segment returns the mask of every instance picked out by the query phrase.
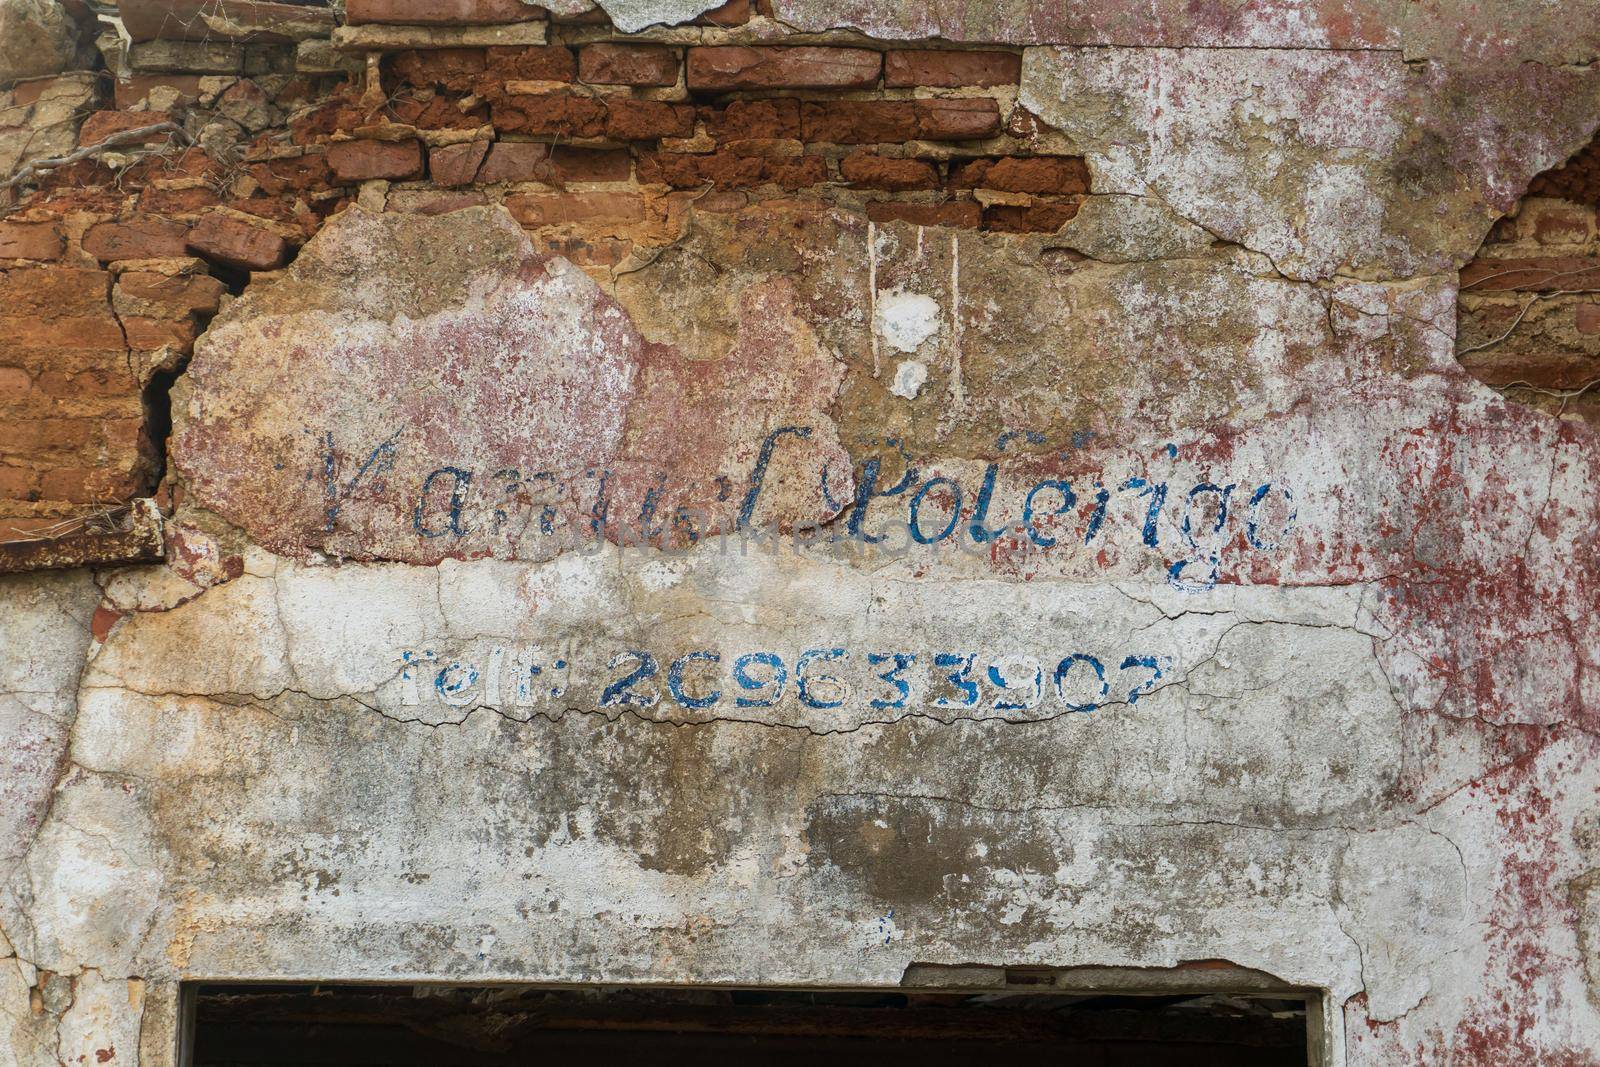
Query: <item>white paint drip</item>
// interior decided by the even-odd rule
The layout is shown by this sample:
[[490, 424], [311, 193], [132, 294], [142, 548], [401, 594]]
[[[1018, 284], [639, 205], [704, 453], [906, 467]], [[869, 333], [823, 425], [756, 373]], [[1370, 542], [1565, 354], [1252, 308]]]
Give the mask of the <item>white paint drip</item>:
[[876, 298], [877, 252], [875, 224], [869, 220], [867, 227], [869, 282], [869, 304], [870, 318], [875, 326], [869, 332], [872, 360], [872, 373], [875, 380], [880, 374], [880, 354], [877, 331], [875, 327], [877, 313]]
[[951, 263], [950, 298], [951, 386], [951, 401], [953, 407], [964, 407], [965, 398], [961, 364], [962, 359], [961, 346], [962, 335], [959, 308], [960, 299], [959, 288], [959, 242], [957, 237], [952, 233], [950, 255]]

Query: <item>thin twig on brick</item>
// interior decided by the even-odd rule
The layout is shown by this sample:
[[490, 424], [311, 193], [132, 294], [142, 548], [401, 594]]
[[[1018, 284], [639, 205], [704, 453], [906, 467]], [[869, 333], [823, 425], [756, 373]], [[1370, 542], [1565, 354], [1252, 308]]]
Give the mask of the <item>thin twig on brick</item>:
[[21, 168], [16, 174], [0, 183], [0, 191], [6, 191], [42, 175], [46, 172], [76, 163], [122, 145], [138, 142], [152, 135], [165, 133], [171, 135], [183, 136], [183, 130], [173, 122], [166, 121], [152, 125], [118, 132], [95, 144], [81, 147], [65, 155], [33, 160]]

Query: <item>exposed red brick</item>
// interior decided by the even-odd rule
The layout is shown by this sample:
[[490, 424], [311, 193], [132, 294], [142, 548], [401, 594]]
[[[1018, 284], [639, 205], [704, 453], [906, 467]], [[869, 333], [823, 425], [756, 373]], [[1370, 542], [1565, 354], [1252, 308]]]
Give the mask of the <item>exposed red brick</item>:
[[1087, 169], [1081, 157], [1040, 156], [1036, 157], [1006, 157], [998, 159], [977, 159], [959, 165], [952, 170], [951, 185], [957, 188], [983, 187], [1004, 191], [1052, 195], [1087, 193], [1089, 178]]
[[971, 201], [953, 201], [934, 204], [907, 203], [895, 201], [875, 201], [867, 204], [867, 217], [875, 222], [893, 222], [898, 221], [927, 226], [944, 226], [968, 228], [977, 228], [982, 218], [980, 205]]
[[986, 98], [975, 99], [899, 101], [836, 101], [808, 102], [802, 106], [802, 135], [806, 141], [841, 143], [891, 143], [915, 139], [946, 140], [974, 139], [992, 136], [999, 131], [999, 112], [994, 100]]
[[22, 458], [44, 458], [72, 452], [97, 445], [100, 440], [100, 428], [94, 419], [76, 418], [13, 419], [0, 419], [0, 454]]
[[901, 88], [921, 86], [934, 87], [990, 86], [1016, 83], [1020, 80], [1021, 56], [1016, 53], [988, 51], [960, 51], [911, 49], [890, 51], [885, 55], [884, 82], [886, 87]]
[[[167, 347], [184, 352], [189, 352], [198, 333], [198, 324], [189, 320], [124, 316], [122, 322], [129, 348], [139, 351], [154, 351]], [[64, 396], [94, 391], [85, 387], [82, 383], [74, 382], [64, 392]], [[132, 390], [132, 384], [128, 383], [116, 391]]]
[[1588, 334], [1600, 334], [1600, 304], [1582, 304], [1575, 309], [1575, 327], [1579, 333]]
[[477, 180], [481, 183], [512, 182], [528, 181], [547, 177], [551, 171], [548, 165], [549, 145], [538, 142], [508, 142], [500, 141], [490, 147], [487, 158], [479, 170]]
[[485, 139], [465, 143], [431, 148], [429, 155], [429, 175], [435, 185], [446, 187], [460, 186], [472, 183], [490, 147], [490, 142]]
[[1562, 166], [1536, 176], [1530, 184], [1529, 195], [1562, 198], [1576, 203], [1600, 206], [1600, 136], [1596, 136]]
[[914, 139], [917, 131], [916, 109], [913, 101], [850, 101], [805, 102], [801, 111], [802, 136], [805, 141], [843, 143], [889, 143]]
[[337, 181], [345, 183], [376, 179], [407, 180], [421, 178], [423, 171], [423, 153], [421, 145], [416, 140], [386, 141], [364, 139], [333, 143], [328, 147], [326, 159]]
[[692, 90], [715, 91], [772, 89], [850, 89], [875, 87], [882, 64], [881, 54], [871, 50], [833, 47], [771, 47], [713, 46], [689, 48], [687, 54], [687, 85]]
[[189, 214], [198, 212], [219, 203], [221, 198], [215, 189], [208, 186], [194, 186], [183, 188], [146, 188], [139, 194], [138, 207], [140, 212], [159, 215]]
[[151, 217], [143, 217], [125, 222], [108, 222], [97, 224], [87, 231], [82, 240], [83, 250], [102, 261], [179, 257], [187, 254], [185, 239], [187, 225], [181, 222]]
[[619, 99], [610, 101], [606, 104], [605, 136], [615, 140], [651, 140], [663, 137], [688, 137], [694, 133], [695, 111], [694, 105], [650, 100]]
[[487, 64], [484, 78], [478, 81], [479, 92], [494, 88], [491, 79], [508, 80], [537, 80], [570, 82], [575, 79], [577, 71], [575, 58], [571, 50], [561, 46], [551, 45], [535, 47], [491, 47], [487, 49]]
[[1589, 218], [1575, 210], [1564, 212], [1545, 212], [1540, 215], [1534, 227], [1534, 237], [1540, 244], [1570, 244], [1587, 242], [1589, 234]]
[[390, 70], [400, 82], [416, 86], [436, 86], [459, 92], [470, 91], [474, 79], [486, 70], [488, 56], [483, 48], [463, 48], [409, 51], [397, 53], [391, 61]]
[[985, 229], [1001, 232], [1054, 232], [1077, 215], [1078, 203], [1070, 202], [1048, 202], [1029, 205], [991, 205], [983, 211], [983, 225]]
[[639, 177], [641, 182], [657, 182], [680, 188], [696, 188], [708, 184], [722, 189], [774, 184], [791, 191], [826, 181], [826, 168], [820, 156], [806, 156], [786, 159], [739, 155], [731, 152], [719, 152], [707, 155], [694, 155], [671, 153], [645, 153], [639, 158]]
[[135, 300], [162, 306], [175, 317], [197, 314], [212, 314], [217, 310], [221, 295], [226, 289], [222, 282], [206, 274], [174, 275], [141, 271], [126, 271], [117, 276], [116, 289], [118, 294]]
[[958, 140], [987, 138], [998, 134], [1000, 127], [1000, 116], [996, 102], [988, 98], [936, 100], [916, 100], [917, 137], [930, 140]]
[[191, 251], [214, 263], [249, 271], [271, 270], [282, 266], [288, 259], [289, 245], [282, 236], [229, 215], [211, 214], [201, 219], [188, 234], [188, 246]]
[[603, 135], [606, 113], [605, 105], [598, 100], [565, 94], [511, 96], [492, 105], [492, 121], [496, 129], [503, 132], [518, 132], [539, 135], [592, 138]]
[[143, 482], [134, 472], [104, 467], [58, 467], [44, 471], [39, 480], [41, 499], [78, 503], [105, 503], [125, 501], [138, 494]]
[[63, 242], [61, 230], [58, 223], [48, 221], [40, 222], [22, 222], [0, 221], [0, 259], [56, 260], [61, 256]]
[[24, 467], [0, 466], [0, 499], [25, 500], [38, 497], [35, 488], [37, 480], [35, 474]]
[[626, 150], [600, 150], [555, 146], [551, 151], [550, 166], [556, 178], [563, 181], [580, 182], [605, 182], [626, 181], [631, 178], [631, 157]]
[[[162, 112], [107, 111], [92, 112], [83, 120], [79, 136], [80, 145], [91, 145], [98, 144], [114, 134], [155, 125], [168, 120], [168, 116]], [[132, 144], [155, 144], [167, 138], [168, 133], [152, 133]]]
[[1538, 388], [1562, 390], [1583, 388], [1600, 376], [1600, 361], [1580, 353], [1553, 351], [1521, 352], [1505, 352], [1493, 350], [1462, 355], [1461, 362], [1475, 376], [1489, 385], [1504, 386], [1523, 384]]
[[508, 197], [504, 204], [520, 224], [527, 228], [603, 219], [636, 221], [644, 218], [643, 198], [636, 194], [603, 192], [574, 194], [524, 194]]
[[432, 193], [418, 190], [419, 195], [409, 196], [397, 203], [398, 198], [392, 196], [386, 210], [399, 210], [422, 215], [433, 216], [487, 203], [487, 199], [482, 192], [444, 192]]
[[250, 166], [248, 172], [264, 193], [270, 196], [277, 196], [285, 193], [327, 188], [333, 184], [331, 170], [323, 153], [317, 153], [301, 156], [274, 160]]
[[665, 46], [612, 43], [597, 43], [584, 46], [578, 53], [578, 76], [581, 81], [593, 84], [646, 86], [671, 86], [677, 83], [678, 60], [676, 51]]
[[124, 110], [146, 98], [152, 89], [169, 88], [176, 90], [184, 102], [192, 104], [200, 98], [199, 75], [167, 74], [134, 74], [128, 78], [113, 80], [113, 100], [116, 108]]
[[531, 21], [545, 14], [541, 8], [523, 3], [519, 0], [346, 0], [346, 21], [351, 24], [376, 23], [429, 25], [477, 25]]
[[720, 141], [753, 138], [783, 138], [798, 139], [801, 135], [801, 104], [791, 97], [764, 100], [732, 101], [724, 108], [701, 107], [699, 114], [711, 136]]
[[803, 145], [799, 140], [780, 138], [749, 138], [725, 142], [721, 147], [726, 151], [739, 155], [769, 158], [794, 158], [803, 155]]
[[1600, 286], [1600, 257], [1542, 257], [1519, 259], [1476, 259], [1461, 270], [1461, 288], [1463, 292], [1479, 293], [1501, 291], [1545, 291], [1596, 288]]
[[841, 162], [841, 172], [844, 178], [857, 186], [895, 191], [937, 188], [940, 178], [935, 167], [923, 160], [886, 157], [864, 151], [856, 151]]
[[409, 97], [393, 97], [389, 105], [389, 112], [395, 122], [429, 130], [446, 129], [475, 129], [483, 125], [486, 120], [486, 109], [480, 105], [466, 111], [462, 110], [456, 99], [442, 94], [433, 97], [430, 92], [430, 99], [420, 99]]

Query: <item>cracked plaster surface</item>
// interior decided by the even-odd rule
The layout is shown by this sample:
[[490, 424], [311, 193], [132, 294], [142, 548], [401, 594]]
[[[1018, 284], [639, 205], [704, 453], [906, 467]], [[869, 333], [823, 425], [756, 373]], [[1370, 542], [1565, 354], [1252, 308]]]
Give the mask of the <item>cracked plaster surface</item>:
[[[185, 565], [5, 581], [0, 716], [11, 756], [0, 893], [0, 1023], [17, 1063], [170, 1061], [170, 990], [185, 977], [896, 984], [910, 963], [983, 962], [1160, 966], [1220, 958], [1329, 991], [1334, 1063], [1582, 1061], [1598, 1043], [1596, 689], [1600, 445], [1590, 430], [1514, 406], [1466, 378], [1453, 358], [1454, 269], [1527, 180], [1591, 134], [1596, 120], [1592, 38], [1524, 12], [1524, 33], [1458, 40], [1464, 12], [1250, 4], [1222, 17], [1204, 7], [1101, 8], [1078, 24], [1016, 6], [779, 5], [778, 18], [799, 27], [1117, 47], [1028, 49], [1022, 99], [1086, 153], [1097, 193], [1059, 235], [1019, 238], [881, 226], [808, 204], [756, 205], [732, 219], [698, 217], [652, 265], [602, 286], [530, 249], [503, 217], [482, 209], [428, 221], [341, 215], [285, 274], [218, 316], [180, 390], [175, 458], [192, 494], [175, 527], [212, 557], [237, 560], [229, 582]], [[556, 469], [622, 469], [611, 503], [638, 514], [666, 469], [723, 529], [734, 527], [764, 439], [803, 418], [815, 436], [774, 456], [766, 517], [848, 531], [857, 510], [903, 520], [907, 493], [870, 495], [910, 472], [964, 486], [966, 513], [992, 470], [991, 520], [1016, 519], [1041, 480], [1070, 481], [1083, 520], [1095, 485], [1293, 485], [1296, 528], [1264, 551], [1235, 524], [1223, 540], [1199, 538], [1213, 512], [1161, 509], [1148, 545], [1137, 499], [1119, 495], [1093, 548], [1053, 525], [1063, 551], [1033, 554], [1015, 529], [981, 551], [728, 556], [713, 541], [617, 555], [547, 547], [530, 512], [509, 524], [481, 494], [462, 502], [460, 538], [418, 537], [450, 513], [447, 493], [417, 520], [418, 483], [433, 470]], [[602, 707], [612, 657], [629, 649], [783, 650], [833, 646], [1010, 653], [1052, 663], [1066, 650], [1160, 653], [1168, 669], [1136, 700], [965, 713], [919, 698], [892, 712], [857, 696], [838, 707]], [[539, 700], [408, 690], [403, 651], [476, 664], [528, 647], [571, 657], [573, 685]], [[873, 329], [878, 294], [915, 293], [939, 309], [912, 344], [929, 377], [911, 398], [895, 391]], [[687, 17], [690, 8], [606, 5], [624, 28]], [[1215, 586], [1169, 582], [1172, 564], [1216, 554]], [[391, 253], [477, 242], [456, 267]], [[1461, 57], [1493, 61], [1478, 96], [1461, 95]], [[372, 450], [398, 432], [392, 464]]]

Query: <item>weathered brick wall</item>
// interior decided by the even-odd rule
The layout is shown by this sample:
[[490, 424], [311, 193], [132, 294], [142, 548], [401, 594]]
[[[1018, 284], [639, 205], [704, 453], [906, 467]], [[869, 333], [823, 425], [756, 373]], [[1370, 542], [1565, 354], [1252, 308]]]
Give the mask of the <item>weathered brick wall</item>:
[[1463, 365], [1479, 379], [1541, 409], [1600, 425], [1600, 290], [1600, 143], [1598, 139], [1560, 167], [1535, 177], [1516, 213], [1496, 224], [1474, 261], [1463, 269], [1458, 345]]
[[[179, 983], [197, 978], [894, 986], [923, 965], [1105, 966], [1163, 973], [1218, 958], [1321, 993], [1319, 1048], [1334, 1063], [1591, 1063], [1600, 1040], [1600, 621], [1596, 128], [1600, 121], [1600, 7], [1358, 0], [925, 2], [582, 0], [350, 0], [343, 9], [253, 0], [130, 0], [33, 28], [78, 70], [0, 83], [0, 569], [57, 567], [0, 582], [0, 1062], [172, 1063]], [[749, 555], [719, 543], [767, 535]]]
[[[196, 28], [194, 12], [156, 13], [159, 4], [129, 4], [124, 18], [134, 35], [129, 76], [71, 74], [23, 81], [0, 95], [0, 159], [8, 170], [168, 121], [174, 126], [44, 175], [15, 189], [0, 228], [0, 264], [6, 271], [7, 318], [25, 319], [5, 362], [7, 431], [0, 457], [0, 513], [12, 538], [74, 533], [82, 517], [154, 492], [162, 464], [151, 382], [181, 364], [226, 284], [242, 285], [247, 272], [280, 269], [329, 216], [357, 198], [379, 210], [434, 212], [502, 202], [543, 247], [594, 271], [627, 271], [681, 236], [685, 210], [732, 212], [757, 199], [805, 196], [864, 213], [868, 219], [1008, 232], [1051, 232], [1073, 217], [1090, 189], [1084, 161], [1017, 102], [1018, 49], [786, 44], [782, 36], [740, 34], [752, 11], [733, 3], [646, 44], [624, 39], [602, 15], [546, 20], [518, 9], [519, 27], [538, 29], [548, 44], [441, 48], [415, 20], [455, 29], [501, 20], [504, 6], [352, 5], [342, 53], [314, 37], [291, 45], [269, 29], [229, 43]], [[257, 20], [301, 17], [266, 7]], [[364, 61], [383, 73], [369, 85]]]

